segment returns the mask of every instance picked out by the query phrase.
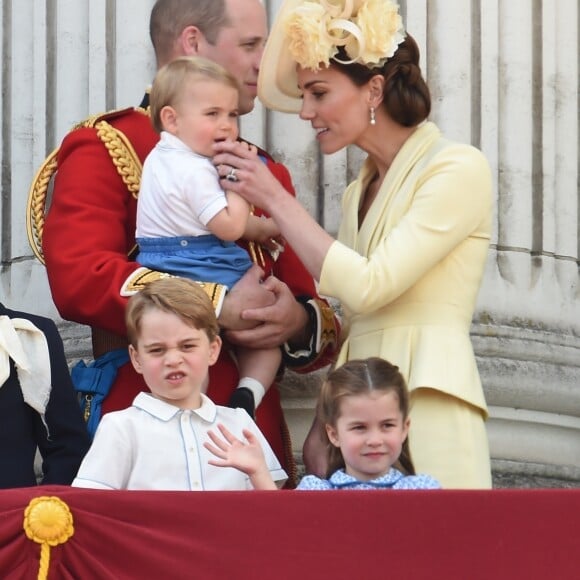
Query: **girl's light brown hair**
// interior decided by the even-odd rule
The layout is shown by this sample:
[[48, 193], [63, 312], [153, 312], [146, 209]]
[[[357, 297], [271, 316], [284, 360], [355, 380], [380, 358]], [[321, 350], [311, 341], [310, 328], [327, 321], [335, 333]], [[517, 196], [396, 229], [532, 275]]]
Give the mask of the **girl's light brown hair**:
[[183, 278], [173, 277], [168, 277], [147, 284], [142, 290], [130, 298], [127, 305], [125, 317], [129, 342], [135, 349], [141, 333], [143, 314], [153, 309], [175, 314], [190, 326], [205, 331], [211, 343], [219, 335], [219, 327], [211, 300], [197, 283]]
[[160, 133], [163, 129], [161, 118], [161, 110], [167, 106], [176, 107], [183, 94], [187, 81], [191, 79], [212, 80], [239, 91], [239, 86], [237, 81], [226, 69], [214, 62], [201, 57], [180, 57], [163, 66], [158, 72], [153, 83], [150, 94], [150, 104], [151, 120], [156, 131]]
[[[351, 396], [365, 395], [376, 391], [385, 393], [394, 392], [398, 399], [403, 422], [407, 419], [409, 414], [409, 395], [406, 383], [398, 367], [379, 357], [371, 357], [366, 359], [354, 360], [349, 361], [342, 366], [331, 371], [322, 385], [317, 406], [317, 415], [321, 429], [321, 436], [326, 444], [328, 464], [327, 478], [337, 470], [345, 467], [344, 460], [339, 448], [335, 447], [330, 441], [326, 432], [326, 424], [335, 427], [340, 414], [341, 404], [344, 398]], [[408, 475], [414, 475], [415, 471], [411, 458], [407, 438], [404, 442], [397, 466], [400, 470]]]

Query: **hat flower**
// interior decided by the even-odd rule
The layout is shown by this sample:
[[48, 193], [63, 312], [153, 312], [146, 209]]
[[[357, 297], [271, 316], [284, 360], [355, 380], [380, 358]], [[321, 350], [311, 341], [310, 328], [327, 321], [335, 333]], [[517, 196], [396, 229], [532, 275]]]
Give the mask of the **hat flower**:
[[285, 27], [286, 33], [289, 43], [289, 50], [295, 61], [305, 68], [318, 70], [320, 63], [329, 64], [329, 59], [333, 57], [338, 50], [334, 38], [328, 31], [329, 15], [322, 4], [315, 2], [306, 2], [289, 14]]
[[[288, 43], [288, 49], [294, 61], [302, 67], [316, 71], [322, 66], [327, 67], [332, 59], [343, 64], [360, 63], [370, 68], [381, 67], [388, 58], [392, 57], [405, 36], [404, 28], [397, 3], [392, 0], [320, 0], [304, 2], [290, 12], [286, 19], [284, 28]], [[341, 60], [336, 57], [338, 50], [342, 45], [350, 60]]]

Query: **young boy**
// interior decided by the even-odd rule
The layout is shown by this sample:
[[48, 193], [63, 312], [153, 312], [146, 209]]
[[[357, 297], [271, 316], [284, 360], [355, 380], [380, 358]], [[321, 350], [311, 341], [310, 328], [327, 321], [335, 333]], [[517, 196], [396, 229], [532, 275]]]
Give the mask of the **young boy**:
[[[219, 140], [235, 140], [238, 136], [238, 108], [239, 94], [237, 80], [219, 65], [200, 57], [181, 57], [162, 67], [156, 75], [150, 94], [151, 119], [161, 138], [144, 163], [137, 212], [136, 235], [139, 251], [136, 260], [145, 267], [194, 280], [212, 280], [231, 287], [253, 266], [248, 253], [234, 242], [240, 238], [247, 239], [257, 256], [260, 251], [260, 244], [270, 248], [279, 232], [273, 220], [252, 216], [249, 204], [237, 194], [223, 191], [218, 173], [212, 162], [213, 146]], [[238, 387], [228, 404], [232, 407], [241, 406], [253, 417], [255, 409], [274, 380], [281, 362], [280, 348], [256, 349], [234, 347], [241, 378]], [[231, 179], [236, 179], [233, 171]]]
[[238, 470], [210, 465], [209, 461], [213, 456], [202, 444], [208, 440], [208, 431], [221, 423], [240, 437], [245, 429], [254, 434], [263, 449], [270, 474], [281, 485], [287, 477], [265, 439], [253, 421], [243, 409], [217, 406], [201, 392], [209, 367], [216, 362], [221, 346], [217, 321], [211, 302], [197, 283], [181, 278], [166, 278], [151, 283], [129, 300], [126, 315], [130, 358], [135, 369], [143, 378], [151, 393], [139, 393], [130, 408], [105, 415], [98, 428], [93, 443], [80, 468], [72, 486], [105, 489], [171, 490], [241, 490], [253, 488], [250, 479]]

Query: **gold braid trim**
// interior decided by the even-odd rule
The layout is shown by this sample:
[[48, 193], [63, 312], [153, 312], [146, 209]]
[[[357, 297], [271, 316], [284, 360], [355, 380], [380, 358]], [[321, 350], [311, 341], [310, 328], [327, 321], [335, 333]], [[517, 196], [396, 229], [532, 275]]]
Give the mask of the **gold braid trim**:
[[59, 149], [57, 148], [47, 157], [37, 172], [29, 189], [26, 210], [26, 223], [28, 240], [32, 250], [37, 259], [44, 265], [45, 262], [42, 247], [42, 242], [45, 219], [46, 198], [51, 179], [55, 172], [57, 167], [57, 156]]
[[198, 283], [202, 289], [209, 297], [215, 310], [217, 315], [219, 316], [227, 290], [225, 286], [217, 283], [205, 282], [198, 281]]
[[[141, 290], [148, 284], [157, 280], [174, 276], [170, 274], [149, 269], [144, 267], [140, 267], [131, 273], [121, 286], [120, 295], [124, 297], [129, 297], [135, 294]], [[227, 287], [220, 284], [208, 282], [196, 281], [211, 300], [213, 306], [217, 316], [219, 316], [226, 295]]]
[[[105, 146], [118, 172], [127, 188], [134, 198], [138, 198], [142, 168], [141, 163], [132, 145], [124, 134], [109, 124], [103, 117], [113, 117], [124, 110], [120, 110], [92, 116], [73, 126], [72, 131], [82, 128], [94, 128], [99, 138]], [[32, 250], [37, 259], [44, 265], [45, 263], [42, 247], [43, 233], [45, 221], [47, 195], [51, 181], [57, 170], [57, 158], [60, 147], [56, 147], [49, 155], [42, 164], [33, 179], [29, 189], [26, 210], [26, 223], [28, 240]], [[149, 114], [144, 109], [138, 108], [136, 110], [144, 114]]]
[[[259, 266], [264, 270], [266, 266], [261, 246], [254, 241], [248, 241], [248, 252], [250, 256], [251, 261]], [[254, 207], [255, 206], [251, 205], [250, 210], [250, 215], [254, 215]]]
[[129, 297], [137, 293], [151, 282], [165, 278], [173, 277], [172, 275], [165, 273], [149, 269], [144, 267], [140, 267], [131, 273], [122, 286], [119, 294], [124, 297]]
[[[72, 131], [82, 128], [94, 128], [97, 121], [108, 113], [103, 114], [99, 114], [90, 116], [82, 121], [79, 122], [74, 125], [71, 130]], [[111, 113], [115, 113], [117, 111], [111, 111]]]
[[95, 127], [98, 137], [102, 141], [108, 152], [118, 173], [129, 191], [136, 200], [138, 198], [142, 169], [142, 165], [132, 145], [124, 134], [120, 131], [116, 129], [105, 120], [101, 120], [96, 123]]
[[319, 352], [321, 352], [329, 345], [337, 346], [339, 338], [337, 335], [335, 316], [335, 312], [333, 308], [321, 299], [315, 298], [313, 300], [318, 308], [320, 315], [320, 339]]

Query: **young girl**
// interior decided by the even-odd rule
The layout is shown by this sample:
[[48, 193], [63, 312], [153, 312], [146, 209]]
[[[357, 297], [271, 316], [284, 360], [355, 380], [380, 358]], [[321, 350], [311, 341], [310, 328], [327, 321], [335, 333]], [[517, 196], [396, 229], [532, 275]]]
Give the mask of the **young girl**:
[[[322, 386], [317, 407], [318, 418], [324, 429], [322, 434], [327, 448], [328, 471], [325, 479], [312, 475], [305, 476], [296, 489], [311, 490], [344, 489], [439, 489], [439, 483], [430, 475], [416, 475], [409, 451], [407, 436], [409, 428], [409, 395], [405, 381], [397, 367], [378, 357], [362, 360], [352, 360], [330, 373]], [[269, 476], [260, 446], [251, 432], [244, 432], [245, 442], [238, 440], [222, 426], [219, 426], [223, 440], [210, 430], [209, 435], [213, 443], [204, 444], [218, 459], [209, 461], [212, 465], [235, 467], [248, 475], [255, 489], [277, 489]]]
[[[217, 171], [210, 160], [215, 142], [238, 139], [238, 104], [239, 94], [237, 81], [219, 65], [201, 58], [183, 56], [160, 69], [153, 83], [150, 100], [152, 122], [162, 137], [144, 163], [138, 203], [136, 235], [139, 251], [137, 261], [145, 267], [194, 280], [211, 280], [232, 287], [252, 265], [249, 254], [234, 242], [241, 237], [272, 248], [271, 239], [279, 234], [272, 219], [260, 219], [250, 214], [250, 205], [238, 195], [224, 191], [220, 185]], [[278, 348], [259, 350], [235, 348], [241, 379], [229, 405], [245, 408], [251, 416], [274, 379], [282, 358]], [[233, 170], [229, 180], [237, 179]]]

